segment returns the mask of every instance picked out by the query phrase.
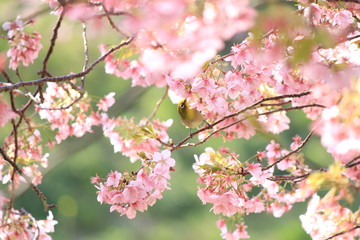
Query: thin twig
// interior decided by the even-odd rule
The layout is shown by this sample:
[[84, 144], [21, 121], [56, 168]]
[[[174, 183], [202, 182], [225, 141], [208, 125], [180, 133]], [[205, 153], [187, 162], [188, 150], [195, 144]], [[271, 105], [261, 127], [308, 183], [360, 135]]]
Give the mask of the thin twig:
[[16, 171], [24, 178], [29, 185], [34, 191], [37, 195], [42, 201], [43, 202], [44, 210], [47, 211], [50, 209], [55, 207], [54, 203], [49, 205], [47, 202], [47, 199], [43, 193], [32, 183], [24, 173], [22, 169], [13, 161], [7, 156], [4, 150], [0, 147], [0, 153], [5, 161], [7, 161], [13, 168]]
[[357, 229], [360, 228], [360, 225], [358, 225], [354, 226], [354, 227], [347, 230], [345, 230], [336, 234], [333, 235], [325, 239], [325, 240], [329, 240], [338, 236], [342, 235], [346, 233], [348, 233]]
[[[12, 118], [11, 122], [13, 127], [13, 131], [12, 132], [14, 136], [14, 147], [15, 145], [13, 161], [16, 164], [17, 159], [18, 155], [18, 144], [17, 129], [14, 118], [13, 120]], [[15, 197], [15, 191], [14, 180], [16, 171], [14, 170], [11, 175], [11, 181], [13, 185], [11, 189], [11, 197], [9, 203], [9, 209], [12, 209]]]
[[[83, 71], [86, 70], [87, 67], [89, 62], [88, 44], [88, 42], [86, 32], [86, 25], [87, 24], [83, 23], [83, 32], [82, 37], [83, 35], [84, 48], [84, 52], [85, 58], [84, 62]], [[81, 79], [81, 89], [84, 90], [85, 85], [85, 81], [86, 75], [84, 75]]]
[[262, 107], [275, 106], [281, 106], [291, 103], [291, 101], [284, 101], [286, 102], [272, 103], [263, 103], [258, 106]]
[[[360, 163], [360, 161], [356, 163], [354, 162], [359, 159], [360, 159], [360, 155], [359, 155], [355, 157], [351, 160], [345, 164], [346, 169], [347, 168], [352, 168], [350, 167], [354, 166]], [[354, 163], [355, 165], [353, 165]]]
[[317, 172], [325, 172], [329, 170], [327, 169], [321, 168], [319, 169], [310, 171], [310, 172], [300, 175], [274, 175], [268, 178], [268, 180], [275, 181], [285, 181], [298, 182], [303, 180], [309, 176], [311, 174]]
[[64, 11], [62, 11], [56, 24], [53, 30], [53, 34], [50, 40], [50, 45], [45, 57], [43, 61], [43, 67], [41, 73], [41, 77], [50, 76], [47, 71], [47, 64], [50, 57], [53, 52], [58, 35], [58, 32], [61, 26], [62, 21], [64, 16]]
[[325, 1], [332, 2], [348, 2], [360, 4], [360, 0], [327, 0]]
[[278, 163], [289, 157], [291, 155], [300, 151], [305, 145], [309, 140], [313, 133], [313, 131], [311, 131], [297, 148], [293, 150], [284, 156], [278, 159], [278, 160], [264, 168], [262, 169], [265, 170], [269, 169]]
[[95, 15], [95, 17], [98, 17], [102, 18], [100, 17], [113, 16], [128, 16], [133, 17], [135, 16], [130, 13], [125, 11], [121, 11], [113, 12], [107, 11], [104, 13]]
[[104, 11], [106, 14], [105, 16], [107, 19], [112, 28], [116, 30], [114, 31], [116, 31], [127, 38], [129, 38], [129, 35], [125, 33], [117, 27], [111, 18], [111, 15], [106, 8], [104, 4], [102, 5], [104, 6], [102, 6], [104, 10]]

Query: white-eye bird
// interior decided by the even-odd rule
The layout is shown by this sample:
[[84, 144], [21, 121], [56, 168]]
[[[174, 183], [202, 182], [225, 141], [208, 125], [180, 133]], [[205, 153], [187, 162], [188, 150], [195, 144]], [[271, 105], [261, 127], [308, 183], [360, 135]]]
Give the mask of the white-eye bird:
[[183, 124], [187, 127], [191, 129], [191, 128], [195, 128], [199, 126], [201, 124], [203, 120], [203, 116], [202, 115], [199, 111], [195, 109], [191, 109], [186, 99], [183, 99], [178, 103], [177, 110], [181, 118]]

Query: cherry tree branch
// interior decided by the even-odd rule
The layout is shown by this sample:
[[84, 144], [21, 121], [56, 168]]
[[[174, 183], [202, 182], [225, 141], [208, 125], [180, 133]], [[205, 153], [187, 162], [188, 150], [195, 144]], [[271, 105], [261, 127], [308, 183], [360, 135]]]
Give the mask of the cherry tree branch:
[[[104, 10], [105, 14], [104, 16], [106, 17], [109, 23], [113, 29], [119, 33], [127, 38], [129, 38], [129, 35], [124, 32], [117, 27], [111, 18], [112, 15], [115, 15], [113, 14], [111, 14], [106, 8], [104, 4], [102, 6]], [[121, 15], [123, 15], [122, 13]]]
[[21, 175], [26, 181], [33, 190], [41, 200], [43, 204], [45, 212], [46, 211], [48, 211], [50, 209], [55, 207], [55, 205], [53, 204], [49, 204], [47, 203], [47, 199], [43, 193], [39, 190], [39, 188], [34, 185], [28, 178], [24, 173], [22, 169], [13, 161], [7, 156], [4, 150], [0, 147], [0, 153], [5, 161], [9, 163], [13, 168], [13, 169]]
[[186, 138], [178, 144], [171, 149], [172, 150], [178, 149], [191, 146], [194, 147], [204, 143], [205, 142], [211, 137], [215, 134], [217, 133], [233, 126], [250, 118], [259, 117], [257, 116], [266, 115], [270, 115], [276, 112], [285, 111], [297, 110], [309, 107], [323, 107], [322, 105], [314, 104], [309, 104], [311, 105], [306, 105], [293, 107], [277, 109], [275, 110], [253, 115], [247, 116], [241, 119], [227, 125], [216, 130], [212, 132], [202, 140], [200, 142], [194, 143], [190, 143], [183, 145], [185, 139], [190, 139], [193, 135], [197, 134], [198, 131], [191, 135]]
[[345, 164], [346, 169], [347, 168], [350, 168], [356, 165], [360, 164], [360, 161], [356, 161], [358, 162], [355, 161], [360, 159], [360, 155], [359, 155], [357, 156]]
[[275, 181], [275, 182], [282, 181], [298, 182], [302, 181], [303, 180], [313, 173], [318, 172], [327, 172], [328, 170], [329, 169], [319, 168], [321, 169], [313, 170], [311, 171], [301, 175], [274, 175], [268, 178], [268, 180]]
[[350, 2], [360, 4], [360, 0], [327, 0], [325, 1], [332, 2]]
[[298, 94], [290, 94], [280, 95], [272, 97], [263, 98], [252, 104], [242, 109], [235, 113], [226, 116], [218, 120], [211, 124], [209, 124], [194, 132], [192, 135], [185, 138], [173, 147], [171, 150], [172, 151], [176, 149], [185, 147], [190, 146], [196, 146], [208, 140], [208, 138], [218, 132], [230, 127], [247, 119], [247, 118], [260, 116], [261, 115], [268, 115], [277, 112], [281, 111], [296, 110], [301, 109], [307, 107], [325, 107], [318, 104], [313, 104], [300, 106], [296, 106], [287, 108], [282, 108], [267, 112], [248, 116], [244, 118], [234, 122], [224, 127], [218, 129], [212, 133], [202, 141], [198, 143], [194, 144], [190, 144], [182, 145], [194, 136], [204, 131], [211, 129], [215, 126], [219, 124], [227, 119], [233, 118], [251, 109], [253, 109], [259, 106], [264, 102], [278, 100], [288, 98], [296, 98], [308, 95], [311, 92], [306, 91]]
[[40, 73], [42, 77], [48, 76], [52, 76], [47, 72], [47, 64], [50, 57], [53, 52], [58, 35], [58, 32], [61, 26], [62, 21], [64, 16], [64, 11], [62, 11], [56, 24], [53, 30], [53, 34], [50, 40], [50, 45], [46, 55], [43, 61], [43, 67], [41, 72]]
[[335, 234], [325, 239], [325, 240], [329, 240], [341, 235], [346, 234], [344, 233], [348, 233], [357, 229], [360, 228], [360, 225], [357, 225], [347, 230], [345, 230], [341, 232]]
[[309, 140], [313, 133], [312, 131], [311, 131], [297, 148], [290, 152], [284, 156], [278, 159], [278, 160], [264, 168], [263, 170], [265, 170], [269, 169], [280, 162], [287, 158], [293, 154], [299, 152], [305, 145]]
[[116, 46], [110, 49], [103, 55], [96, 60], [88, 67], [83, 71], [78, 73], [65, 75], [56, 77], [44, 77], [36, 80], [21, 82], [16, 83], [12, 84], [8, 84], [1, 86], [0, 87], [0, 92], [5, 92], [26, 86], [38, 86], [43, 84], [47, 82], [62, 82], [67, 81], [73, 79], [82, 77], [92, 71], [94, 67], [104, 60], [107, 57], [111, 54], [124, 46], [129, 44], [133, 41], [134, 37], [131, 37], [125, 41], [122, 42]]

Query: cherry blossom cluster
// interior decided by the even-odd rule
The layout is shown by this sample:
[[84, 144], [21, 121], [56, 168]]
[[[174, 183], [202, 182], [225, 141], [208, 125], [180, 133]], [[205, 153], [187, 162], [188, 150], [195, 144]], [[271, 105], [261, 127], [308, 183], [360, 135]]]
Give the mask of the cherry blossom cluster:
[[8, 50], [7, 55], [10, 59], [9, 67], [14, 70], [18, 68], [19, 64], [26, 66], [33, 63], [33, 62], [38, 56], [39, 52], [42, 48], [40, 41], [41, 37], [39, 33], [35, 32], [29, 33], [24, 32], [24, 28], [26, 24], [29, 24], [29, 22], [24, 22], [18, 19], [13, 22], [5, 22], [2, 26], [5, 31], [7, 31], [9, 43], [8, 43], [11, 48]]
[[[228, 149], [220, 149], [220, 151], [215, 151], [211, 148], [206, 148], [204, 153], [199, 156], [195, 156], [196, 162], [194, 165], [195, 172], [198, 173], [200, 186], [198, 189], [198, 196], [204, 204], [209, 203], [214, 206], [210, 209], [216, 214], [220, 214], [228, 218], [222, 218], [218, 224], [224, 239], [237, 239], [248, 238], [245, 230], [246, 226], [243, 221], [236, 221], [241, 223], [233, 229], [227, 228], [225, 222], [234, 222], [234, 217], [237, 218], [242, 215], [266, 211], [272, 214], [276, 217], [281, 217], [285, 212], [289, 211], [294, 203], [304, 201], [315, 194], [318, 190], [329, 187], [341, 190], [332, 192], [337, 193], [336, 197], [339, 199], [345, 198], [352, 202], [351, 198], [351, 194], [347, 189], [358, 186], [356, 182], [349, 182], [347, 178], [342, 175], [343, 169], [340, 165], [331, 166], [329, 170], [325, 172], [313, 173], [309, 176], [311, 172], [310, 168], [304, 164], [304, 157], [295, 151], [301, 146], [302, 142], [299, 136], [295, 136], [290, 146], [291, 152], [281, 148], [279, 144], [273, 141], [267, 146], [265, 152], [258, 152], [256, 163], [241, 162], [238, 155], [229, 152]], [[285, 185], [280, 183], [285, 180], [291, 188], [285, 188]], [[354, 216], [351, 221], [353, 225], [357, 223]], [[300, 180], [300, 182], [295, 184], [292, 180]], [[278, 174], [274, 174], [275, 169]], [[330, 236], [331, 232], [326, 232]], [[310, 232], [305, 228], [308, 233]]]
[[7, 211], [0, 210], [1, 219], [0, 232], [0, 238], [8, 240], [18, 240], [16, 239], [30, 240], [34, 239], [45, 240], [51, 239], [48, 233], [54, 232], [54, 227], [58, 222], [55, 220], [53, 220], [53, 215], [51, 211], [49, 211], [49, 214], [46, 220], [36, 220], [30, 213], [24, 212], [19, 211], [15, 209], [10, 209]]
[[227, 226], [226, 224], [226, 220], [224, 219], [219, 219], [217, 222], [217, 226], [221, 231], [221, 237], [224, 239], [232, 240], [233, 239], [245, 239], [250, 238], [250, 237], [246, 231], [246, 226], [242, 222], [239, 224], [235, 224], [235, 228], [234, 231], [229, 231]]
[[[353, 87], [345, 90], [343, 92], [341, 100], [337, 105], [323, 111], [323, 113], [318, 123], [319, 125], [317, 131], [321, 137], [322, 144], [327, 148], [327, 151], [333, 155], [334, 159], [338, 161], [342, 164], [346, 164], [354, 158], [360, 155], [360, 119], [359, 115], [360, 111], [359, 107], [360, 99], [360, 81], [353, 82]], [[344, 169], [344, 174], [351, 179], [358, 181], [360, 181], [360, 168], [358, 165], [350, 168]]]
[[[255, 11], [248, 6], [248, 1], [223, 0], [213, 2], [209, 1], [199, 4], [195, 1], [175, 0], [171, 1], [157, 0], [152, 1], [145, 1], [141, 8], [131, 8], [127, 7], [132, 16], [127, 18], [124, 22], [124, 26], [137, 36], [132, 47], [133, 54], [139, 54], [140, 58], [132, 60], [109, 57], [106, 60], [106, 72], [126, 79], [131, 78], [133, 85], [147, 86], [155, 84], [158, 86], [166, 86], [165, 74], [169, 74], [175, 78], [191, 78], [200, 72], [204, 62], [208, 61], [216, 55], [217, 51], [224, 47], [223, 41], [228, 39], [236, 33], [240, 31], [246, 30], [253, 25], [255, 15]], [[100, 48], [103, 53], [106, 50], [103, 44]], [[126, 4], [118, 3], [118, 5], [127, 6]], [[138, 3], [135, 1], [134, 6]]]
[[[261, 163], [241, 163], [238, 159], [236, 153], [229, 153], [227, 149], [221, 149], [218, 153], [210, 148], [206, 148], [204, 153], [197, 157], [194, 165], [194, 169], [199, 175], [199, 182], [204, 186], [199, 188], [198, 195], [203, 203], [211, 203], [215, 206], [212, 209], [215, 214], [221, 214], [225, 216], [231, 216], [237, 213], [244, 213], [248, 214], [254, 212], [261, 212], [265, 210], [265, 200], [275, 199], [280, 198], [278, 194], [282, 194], [282, 187], [274, 181], [273, 167], [268, 169], [262, 167]], [[282, 150], [278, 147], [274, 147], [274, 142], [267, 146], [266, 152], [258, 152], [258, 159], [260, 160], [267, 155], [269, 162], [275, 156], [279, 157], [286, 154], [286, 150]], [[279, 162], [277, 167], [283, 170], [291, 168], [295, 169], [295, 166], [302, 164], [300, 156], [298, 159], [294, 158], [291, 160], [284, 159], [289, 165], [284, 169], [285, 164]], [[260, 186], [264, 188], [260, 194], [252, 196], [251, 192]], [[269, 208], [270, 212], [274, 212], [275, 208]], [[277, 213], [273, 214], [279, 217], [283, 214]]]
[[137, 211], [143, 212], [150, 206], [154, 205], [158, 199], [162, 198], [162, 192], [169, 188], [170, 171], [174, 171], [175, 161], [171, 156], [171, 153], [168, 149], [161, 152], [156, 152], [149, 157], [143, 156], [142, 166], [137, 172], [128, 172], [120, 173], [116, 171], [110, 172], [106, 180], [97, 176], [92, 178], [91, 182], [95, 184], [96, 188], [99, 190], [97, 200], [101, 203], [111, 204], [110, 211], [116, 211], [120, 213], [120, 215], [125, 215], [129, 218], [135, 218]]
[[90, 103], [90, 99], [87, 95], [87, 93], [82, 93], [71, 84], [67, 83], [62, 84], [52, 83], [48, 83], [48, 87], [42, 96], [43, 98], [43, 102], [37, 106], [37, 110], [41, 119], [46, 119], [46, 121], [50, 123], [50, 129], [53, 131], [57, 130], [55, 138], [57, 143], [59, 143], [67, 138], [71, 136], [81, 137], [86, 133], [91, 131], [92, 126], [101, 124], [101, 113], [105, 113], [114, 103], [114, 93], [110, 93], [102, 99], [97, 104], [99, 111], [95, 112], [92, 108]]
[[334, 239], [343, 240], [355, 240], [360, 234], [360, 229], [354, 228], [358, 222], [359, 209], [355, 213], [348, 208], [342, 206], [339, 203], [341, 196], [335, 196], [334, 191], [330, 191], [327, 195], [321, 198], [316, 194], [312, 197], [309, 203], [306, 213], [300, 216], [300, 218], [303, 227], [308, 234], [315, 240], [327, 239], [326, 238], [339, 233], [343, 233]]
[[[166, 130], [172, 125], [172, 121], [170, 118], [168, 121], [162, 122], [158, 120], [154, 120], [149, 122], [145, 119], [136, 124], [133, 119], [128, 119], [120, 117], [114, 118], [109, 118], [105, 115], [103, 115], [102, 122], [104, 136], [110, 139], [110, 143], [114, 146], [114, 152], [120, 152], [125, 156], [130, 157], [130, 161], [134, 162], [141, 159], [140, 153], [142, 152], [151, 154], [159, 151], [161, 145], [160, 141], [165, 143], [169, 141], [169, 137]], [[146, 122], [148, 122], [146, 126]]]
[[[42, 143], [43, 139], [42, 138], [39, 130], [35, 129], [28, 128], [18, 132], [19, 136], [16, 142], [14, 140], [13, 135], [12, 135], [5, 139], [3, 147], [9, 157], [16, 159], [18, 165], [23, 167], [22, 169], [25, 175], [31, 179], [32, 184], [37, 185], [41, 183], [42, 179], [42, 175], [40, 171], [39, 166], [46, 168], [48, 164], [48, 153], [43, 153]], [[15, 174], [14, 176], [12, 167], [3, 160], [2, 159], [0, 169], [2, 170], [0, 174], [0, 178], [3, 184], [7, 184], [11, 183], [11, 187], [16, 189], [21, 181], [26, 183], [26, 180], [22, 176]], [[14, 156], [15, 151], [16, 152], [16, 156]], [[14, 150], [16, 147], [17, 151]]]

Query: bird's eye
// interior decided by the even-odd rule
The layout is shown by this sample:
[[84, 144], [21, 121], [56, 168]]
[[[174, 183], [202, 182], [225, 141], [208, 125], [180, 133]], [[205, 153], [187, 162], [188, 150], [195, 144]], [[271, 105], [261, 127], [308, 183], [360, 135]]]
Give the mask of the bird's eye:
[[180, 103], [180, 108], [184, 108], [185, 106], [183, 102], [181, 105]]

